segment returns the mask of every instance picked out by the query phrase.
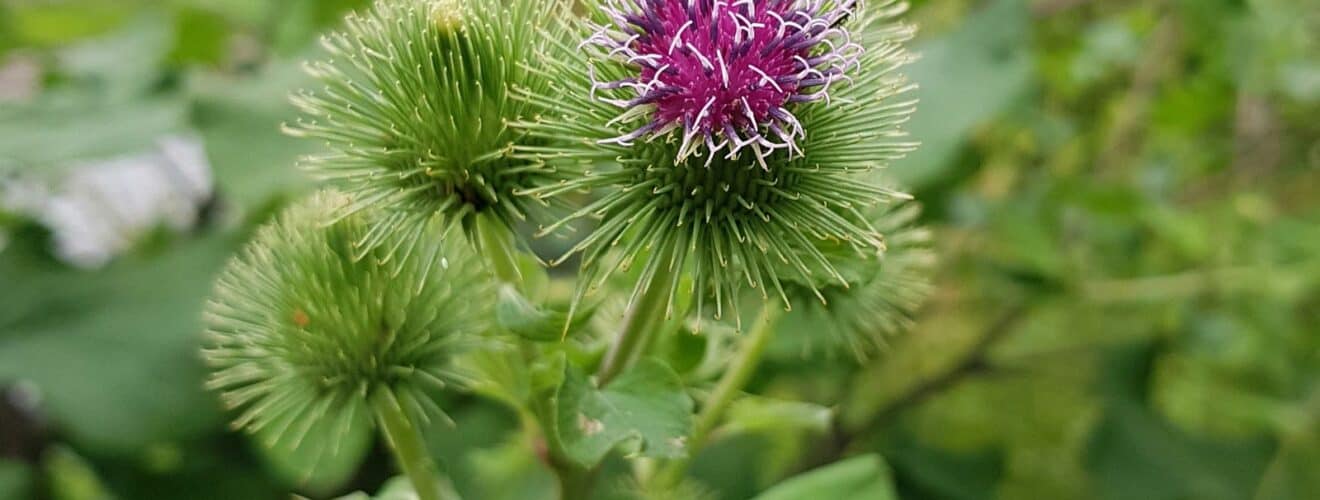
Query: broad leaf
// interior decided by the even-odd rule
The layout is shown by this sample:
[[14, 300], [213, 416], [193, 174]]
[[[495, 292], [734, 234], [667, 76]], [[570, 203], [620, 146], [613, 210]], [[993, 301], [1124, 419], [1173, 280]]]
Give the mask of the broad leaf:
[[557, 420], [559, 436], [570, 458], [587, 467], [595, 466], [613, 447], [625, 442], [633, 444], [638, 455], [653, 457], [676, 458], [687, 456], [686, 439], [692, 425], [693, 402], [685, 392], [677, 375], [668, 367], [659, 361], [648, 359], [622, 374], [603, 389], [598, 388], [583, 374], [570, 365], [565, 367], [564, 380], [558, 392]]
[[19, 500], [33, 497], [34, 475], [31, 467], [24, 463], [0, 459], [0, 500]]
[[889, 470], [880, 456], [872, 454], [856, 457], [823, 467], [786, 480], [758, 496], [753, 500], [894, 500], [898, 498], [894, 490], [893, 483]]
[[1020, 96], [1030, 83], [1031, 67], [1030, 53], [1026, 50], [1027, 14], [1023, 0], [1000, 0], [975, 15], [956, 31], [945, 36], [917, 46], [914, 51], [922, 57], [907, 69], [909, 79], [921, 86], [915, 95], [922, 101], [907, 129], [913, 137], [923, 145], [907, 158], [894, 163], [891, 172], [904, 185], [921, 187], [938, 178], [949, 165], [973, 128], [990, 120]]
[[577, 310], [573, 319], [569, 321], [567, 312], [547, 306], [537, 306], [530, 301], [516, 288], [510, 285], [500, 286], [495, 309], [496, 322], [503, 329], [510, 333], [529, 340], [540, 341], [558, 341], [564, 337], [566, 321], [570, 332], [582, 325], [594, 313], [594, 305], [584, 305]]
[[134, 452], [152, 443], [192, 436], [218, 428], [222, 418], [216, 398], [201, 389], [205, 369], [197, 353], [201, 336], [200, 309], [210, 289], [211, 276], [235, 249], [235, 241], [226, 235], [182, 243], [156, 258], [125, 260], [99, 272], [81, 272], [65, 268], [40, 255], [34, 236], [0, 254], [0, 376], [0, 380], [27, 380], [38, 390], [43, 407], [67, 437], [82, 446], [95, 446], [98, 451]]
[[752, 396], [745, 396], [735, 401], [729, 410], [726, 423], [723, 427], [723, 432], [733, 433], [738, 432], [763, 432], [774, 433], [804, 431], [821, 433], [828, 430], [835, 412], [830, 408], [811, 403]]

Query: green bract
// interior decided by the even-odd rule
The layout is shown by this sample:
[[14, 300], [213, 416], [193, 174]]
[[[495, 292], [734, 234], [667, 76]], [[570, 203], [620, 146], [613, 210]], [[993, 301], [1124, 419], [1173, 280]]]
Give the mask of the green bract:
[[[406, 244], [383, 245], [361, 260], [354, 257], [352, 248], [369, 230], [368, 212], [355, 213], [327, 226], [327, 215], [351, 205], [351, 198], [338, 192], [322, 192], [286, 211], [276, 222], [260, 229], [251, 243], [222, 271], [206, 309], [205, 357], [214, 370], [206, 385], [220, 392], [227, 407], [241, 410], [234, 427], [266, 433], [295, 444], [317, 423], [347, 427], [360, 418], [370, 418], [368, 403], [384, 398], [422, 419], [442, 415], [429, 391], [441, 388], [456, 377], [449, 367], [450, 360], [468, 335], [479, 331], [487, 314], [490, 281], [461, 237], [447, 237], [439, 231], [428, 232]], [[381, 260], [394, 260], [391, 266], [382, 265]]]
[[[865, 50], [846, 79], [831, 86], [829, 102], [788, 103], [802, 125], [800, 152], [781, 149], [766, 154], [764, 166], [756, 154], [704, 157], [680, 154], [683, 133], [624, 144], [617, 140], [635, 128], [637, 123], [621, 119], [618, 106], [598, 97], [600, 82], [628, 80], [636, 66], [592, 44], [556, 40], [542, 70], [552, 83], [545, 90], [527, 89], [520, 93], [527, 102], [555, 110], [518, 123], [518, 127], [548, 144], [517, 147], [516, 158], [543, 161], [558, 171], [575, 173], [567, 182], [531, 188], [524, 193], [546, 200], [572, 192], [591, 191], [599, 197], [542, 232], [550, 232], [578, 218], [599, 217], [600, 225], [568, 253], [581, 253], [587, 291], [594, 289], [608, 276], [646, 257], [637, 290], [649, 289], [659, 279], [674, 287], [685, 274], [692, 279], [699, 314], [708, 295], [713, 295], [718, 318], [744, 284], [792, 304], [782, 282], [789, 279], [808, 284], [823, 302], [818, 288], [824, 281], [848, 286], [832, 259], [817, 248], [821, 242], [842, 242], [851, 254], [876, 256], [886, 247], [880, 230], [867, 221], [869, 207], [907, 197], [877, 184], [872, 171], [912, 150], [916, 144], [904, 141], [900, 127], [914, 110], [915, 100], [899, 98], [912, 87], [896, 70], [912, 59], [902, 45], [912, 35], [912, 28], [890, 21], [903, 7], [893, 0], [862, 7], [842, 22]], [[614, 23], [596, 1], [588, 1], [589, 23], [578, 23], [577, 42], [597, 35], [598, 26]]]
[[[843, 257], [836, 260], [836, 267], [850, 286], [826, 285], [816, 290], [798, 283], [785, 284], [794, 306], [802, 306], [795, 314], [787, 315], [778, 329], [784, 341], [801, 344], [807, 349], [828, 355], [849, 354], [863, 360], [884, 345], [887, 337], [906, 330], [912, 322], [912, 316], [932, 291], [931, 277], [935, 261], [930, 231], [913, 223], [921, 211], [915, 203], [904, 204], [879, 210], [872, 219], [872, 226], [886, 235], [887, 248], [880, 260]], [[824, 305], [814, 296], [818, 292], [826, 299]]]
[[[544, 91], [547, 79], [525, 68], [553, 35], [544, 31], [555, 12], [565, 10], [562, 0], [401, 0], [376, 2], [367, 13], [349, 15], [344, 30], [322, 39], [329, 58], [308, 64], [307, 69], [324, 86], [319, 90], [299, 92], [292, 100], [307, 115], [286, 129], [293, 135], [324, 140], [331, 152], [305, 158], [304, 167], [354, 196], [355, 203], [343, 209], [349, 213], [368, 206], [384, 211], [382, 232], [415, 233], [413, 226], [435, 215], [467, 223], [476, 213], [489, 213], [507, 225], [527, 217], [532, 199], [513, 196], [515, 191], [556, 183], [563, 177], [552, 168], [510, 156], [512, 146], [525, 140], [506, 124], [536, 111], [527, 101], [509, 99], [511, 86]], [[375, 247], [381, 234], [374, 233], [361, 247]]]

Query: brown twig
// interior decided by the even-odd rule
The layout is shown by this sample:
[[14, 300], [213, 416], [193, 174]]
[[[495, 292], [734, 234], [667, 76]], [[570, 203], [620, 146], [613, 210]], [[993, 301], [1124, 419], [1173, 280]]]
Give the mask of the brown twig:
[[872, 428], [886, 424], [902, 413], [949, 389], [968, 377], [988, 372], [994, 369], [989, 358], [990, 351], [1010, 334], [1025, 315], [1026, 305], [1020, 303], [1011, 307], [992, 323], [965, 355], [946, 372], [922, 382], [880, 409], [860, 428]]
[[1020, 302], [1011, 306], [993, 323], [986, 330], [961, 359], [945, 372], [922, 382], [878, 410], [863, 424], [851, 427], [846, 426], [837, 418], [843, 412], [837, 412], [828, 439], [810, 455], [814, 458], [806, 460], [807, 469], [833, 462], [850, 450], [864, 431], [886, 425], [899, 415], [950, 389], [969, 377], [998, 370], [989, 360], [990, 351], [1012, 333], [1027, 311], [1027, 304]]

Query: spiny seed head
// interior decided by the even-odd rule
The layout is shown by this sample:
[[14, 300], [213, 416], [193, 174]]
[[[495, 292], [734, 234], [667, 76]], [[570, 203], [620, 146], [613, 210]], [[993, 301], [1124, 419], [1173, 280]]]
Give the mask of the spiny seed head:
[[230, 262], [218, 279], [205, 311], [204, 357], [213, 370], [207, 382], [229, 408], [241, 411], [234, 425], [296, 448], [311, 429], [345, 429], [370, 415], [365, 405], [376, 397], [389, 397], [421, 419], [444, 415], [434, 403], [433, 392], [456, 378], [449, 360], [483, 325], [490, 295], [485, 275], [462, 238], [433, 231], [415, 241], [426, 248], [407, 248], [388, 257], [403, 261], [388, 267], [377, 261], [385, 256], [384, 246], [364, 259], [354, 258], [353, 245], [370, 230], [369, 212], [360, 212], [329, 224], [326, 216], [354, 203], [347, 194], [322, 192], [284, 212], [275, 222], [259, 229], [253, 241]]
[[831, 356], [849, 354], [862, 361], [885, 346], [888, 338], [909, 329], [914, 314], [934, 289], [931, 281], [935, 263], [929, 230], [914, 223], [920, 212], [918, 204], [906, 203], [877, 210], [872, 220], [873, 227], [886, 234], [887, 249], [879, 260], [853, 258], [845, 254], [834, 261], [849, 286], [833, 284], [821, 286], [819, 292], [827, 299], [824, 304], [817, 300], [812, 285], [805, 283], [786, 283], [792, 302], [799, 308], [781, 321], [777, 337], [784, 344], [801, 346], [801, 350]]
[[723, 151], [732, 158], [748, 147], [763, 164], [765, 154], [782, 149], [792, 153], [804, 131], [790, 104], [828, 100], [830, 85], [848, 79], [847, 71], [856, 67], [863, 48], [852, 41], [843, 25], [857, 7], [857, 0], [606, 0], [600, 8], [609, 22], [593, 26], [594, 33], [583, 43], [605, 51], [605, 63], [623, 67], [623, 78], [592, 82], [596, 98], [622, 109], [621, 122], [642, 122], [637, 129], [605, 141], [628, 145], [641, 138], [651, 140], [681, 132], [678, 160], [685, 160], [700, 146], [709, 160]]
[[[561, 87], [550, 93], [520, 92], [529, 103], [556, 107], [557, 112], [516, 125], [550, 146], [518, 149], [517, 156], [539, 158], [560, 171], [577, 173], [565, 183], [526, 190], [529, 195], [545, 199], [579, 191], [595, 191], [597, 199], [542, 231], [548, 233], [578, 218], [600, 218], [599, 226], [568, 252], [582, 254], [587, 274], [581, 293], [596, 289], [607, 276], [644, 260], [638, 291], [660, 278], [676, 283], [686, 274], [696, 289], [698, 315], [708, 295], [713, 296], [718, 318], [743, 285], [791, 304], [781, 281], [791, 279], [817, 287], [826, 282], [847, 284], [820, 245], [834, 243], [855, 255], [875, 257], [886, 247], [881, 233], [864, 214], [872, 207], [906, 197], [877, 183], [874, 170], [914, 149], [900, 128], [915, 107], [913, 99], [895, 100], [912, 87], [895, 71], [912, 59], [902, 47], [914, 30], [888, 20], [904, 10], [897, 0], [858, 4], [850, 1], [640, 0], [625, 4], [615, 0], [593, 0], [587, 6], [591, 22], [578, 30], [584, 44], [558, 43], [540, 61]], [[657, 138], [665, 126], [622, 141], [637, 130], [627, 122], [636, 117], [665, 120], [661, 101], [641, 103], [619, 115], [619, 103], [608, 96], [642, 91], [673, 99], [673, 110], [689, 106], [698, 87], [720, 93], [765, 102], [786, 96], [779, 113], [770, 110], [742, 121], [730, 114], [724, 118], [743, 142], [753, 129], [773, 131], [791, 122], [796, 146], [771, 148], [760, 140], [746, 144], [753, 154], [715, 148], [691, 151], [691, 142], [682, 137]], [[825, 82], [796, 81], [792, 93], [772, 94], [769, 82], [746, 76], [752, 63], [772, 77], [788, 71], [826, 74], [830, 99], [824, 100]], [[729, 68], [736, 58], [739, 83], [724, 90], [720, 63], [704, 66], [696, 54], [709, 58], [708, 49]], [[709, 127], [709, 112], [676, 112], [675, 117], [718, 136], [722, 127]], [[628, 82], [649, 69], [663, 76], [616, 86], [604, 82]], [[778, 66], [764, 62], [773, 56], [782, 61], [808, 61]], [[684, 69], [660, 69], [666, 56]], [[667, 50], [676, 39], [695, 48]], [[790, 58], [778, 51], [806, 49]], [[620, 59], [622, 53], [656, 57]], [[841, 54], [830, 48], [856, 44]], [[687, 155], [707, 157], [702, 161], [685, 161]], [[791, 22], [803, 26], [793, 33]]]
[[[563, 0], [379, 0], [365, 13], [348, 15], [343, 30], [322, 38], [327, 58], [307, 64], [307, 71], [320, 82], [322, 88], [296, 93], [292, 100], [305, 116], [285, 129], [292, 135], [324, 140], [330, 152], [307, 157], [302, 165], [315, 174], [331, 181], [361, 203], [344, 208], [350, 212], [365, 206], [422, 217], [438, 214], [468, 223], [475, 213], [491, 213], [508, 225], [542, 210], [531, 199], [512, 195], [519, 190], [556, 183], [563, 177], [531, 161], [510, 157], [511, 148], [525, 139], [506, 125], [538, 111], [525, 101], [510, 99], [511, 88], [545, 91], [547, 78], [527, 69], [531, 57], [555, 35], [546, 21], [565, 6]], [[386, 217], [382, 224], [402, 220]]]

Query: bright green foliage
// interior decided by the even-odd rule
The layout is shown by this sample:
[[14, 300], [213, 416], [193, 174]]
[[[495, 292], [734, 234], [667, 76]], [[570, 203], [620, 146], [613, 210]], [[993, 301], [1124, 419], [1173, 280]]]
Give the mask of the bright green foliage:
[[[591, 499], [737, 500], [790, 493], [823, 500], [885, 477], [834, 473], [881, 455], [901, 499], [1234, 500], [1311, 500], [1320, 489], [1320, 335], [1320, 189], [1319, 11], [1314, 0], [913, 0], [905, 21], [922, 26], [911, 47], [921, 58], [904, 68], [922, 104], [904, 128], [922, 147], [881, 173], [918, 197], [940, 262], [931, 301], [915, 312], [910, 334], [834, 336], [845, 329], [823, 310], [849, 317], [860, 279], [904, 253], [903, 231], [872, 222], [888, 249], [858, 256], [848, 243], [812, 241], [852, 287], [821, 280], [825, 306], [796, 271], [778, 276], [795, 308], [782, 316], [765, 358], [676, 486], [648, 481], [669, 459], [633, 459], [627, 438], [601, 459]], [[72, 270], [52, 257], [36, 221], [0, 212], [0, 498], [55, 498], [66, 493], [136, 499], [330, 498], [356, 488], [383, 498], [413, 497], [414, 489], [388, 462], [369, 422], [336, 439], [334, 421], [309, 429], [300, 449], [251, 449], [278, 435], [290, 442], [302, 428], [272, 424], [249, 438], [225, 430], [215, 391], [205, 391], [199, 314], [216, 273], [253, 229], [309, 187], [292, 160], [325, 144], [273, 132], [298, 113], [286, 101], [291, 88], [324, 89], [300, 71], [314, 36], [364, 0], [62, 0], [0, 3], [0, 170], [58, 175], [78, 160], [98, 161], [141, 151], [163, 133], [193, 131], [201, 137], [219, 189], [211, 222], [188, 234], [151, 234], [101, 271]], [[455, 422], [417, 422], [442, 472], [467, 500], [542, 500], [556, 496], [556, 471], [538, 420], [574, 410], [546, 396], [568, 389], [563, 363], [588, 374], [619, 329], [630, 289], [646, 266], [639, 264], [610, 280], [594, 318], [563, 336], [561, 312], [576, 284], [570, 270], [551, 270], [505, 294], [505, 315], [486, 314], [508, 343], [455, 356], [464, 364], [487, 364], [467, 390], [427, 393]], [[711, 388], [748, 338], [728, 321], [684, 317], [693, 259], [687, 259], [673, 316], [647, 352], [678, 372], [644, 409], [687, 393], [698, 412], [709, 406]], [[527, 241], [542, 255], [557, 255], [591, 232], [587, 213], [565, 237]], [[617, 190], [607, 187], [545, 198], [585, 204]], [[627, 372], [603, 387], [583, 377], [576, 389], [595, 396], [630, 381]], [[565, 112], [577, 91], [561, 85], [544, 92]], [[872, 357], [851, 363], [845, 338], [858, 339]], [[567, 158], [548, 158], [546, 168], [585, 171]], [[612, 158], [589, 168], [596, 174], [622, 169]], [[903, 213], [911, 208], [882, 206], [862, 214]], [[599, 258], [622, 254], [632, 234]], [[36, 68], [35, 84], [24, 84], [24, 66]], [[794, 110], [841, 108], [838, 100]], [[742, 304], [761, 303], [759, 294], [742, 293]], [[312, 453], [338, 446], [339, 456]]]
[[[523, 139], [506, 124], [538, 111], [533, 105], [509, 97], [512, 86], [540, 91], [546, 88], [546, 78], [526, 68], [552, 37], [541, 32], [555, 29], [546, 23], [566, 7], [560, 0], [483, 0], [461, 1], [406, 0], [377, 2], [368, 12], [349, 15], [344, 30], [327, 36], [321, 41], [329, 56], [306, 67], [323, 87], [298, 93], [292, 100], [307, 115], [286, 129], [290, 134], [324, 140], [331, 152], [306, 157], [305, 168], [354, 195], [355, 203], [342, 208], [347, 214], [370, 206], [388, 214], [379, 221], [383, 232], [412, 233], [433, 214], [458, 222], [480, 213], [490, 213], [509, 226], [546, 210], [531, 199], [514, 196], [515, 192], [558, 182], [562, 175], [537, 163], [509, 156], [513, 145]], [[362, 246], [367, 249], [380, 243], [373, 239]]]
[[557, 432], [570, 458], [588, 467], [595, 465], [620, 442], [630, 441], [639, 456], [674, 458], [686, 456], [685, 439], [691, 428], [692, 400], [684, 391], [676, 374], [662, 363], [652, 360], [644, 360], [633, 369], [623, 374], [606, 388], [598, 389], [583, 375], [571, 367], [565, 367], [563, 384], [557, 390]]
[[[586, 190], [599, 197], [558, 223], [543, 228], [544, 234], [583, 218], [600, 218], [599, 226], [569, 250], [569, 255], [581, 253], [586, 292], [596, 288], [616, 270], [626, 269], [648, 254], [637, 290], [649, 288], [655, 280], [668, 280], [674, 287], [685, 274], [692, 279], [699, 315], [709, 294], [714, 296], [717, 319], [745, 285], [789, 304], [783, 281], [792, 278], [815, 289], [827, 282], [845, 283], [833, 262], [815, 246], [822, 241], [838, 241], [858, 255], [876, 255], [884, 249], [883, 235], [864, 216], [866, 209], [905, 196], [875, 183], [871, 172], [911, 150], [915, 143], [905, 141], [900, 126], [912, 111], [915, 103], [901, 95], [911, 88], [897, 70], [911, 58], [901, 44], [913, 35], [911, 27], [890, 21], [902, 6], [893, 2], [875, 2], [847, 22], [855, 40], [867, 49], [850, 83], [831, 87], [831, 103], [804, 103], [793, 109], [806, 134], [798, 145], [803, 153], [791, 155], [783, 149], [767, 156], [764, 168], [754, 154], [680, 161], [681, 133], [628, 146], [605, 142], [628, 133], [637, 124], [619, 119], [618, 108], [593, 97], [591, 67], [598, 81], [626, 79], [628, 68], [593, 46], [574, 47], [591, 34], [590, 25], [576, 21], [577, 35], [557, 44], [544, 58], [543, 72], [553, 80], [547, 91], [522, 91], [525, 101], [555, 110], [517, 125], [548, 144], [520, 146], [515, 157], [544, 161], [558, 171], [575, 173], [568, 182], [525, 190], [532, 198], [549, 199]], [[608, 23], [596, 2], [587, 2], [594, 23]]]
[[368, 401], [390, 396], [419, 419], [442, 416], [433, 394], [456, 377], [449, 363], [468, 335], [483, 329], [489, 279], [474, 262], [470, 251], [455, 234], [434, 231], [413, 239], [379, 247], [364, 259], [354, 258], [354, 244], [373, 228], [365, 213], [357, 213], [326, 226], [327, 217], [352, 203], [347, 195], [328, 190], [287, 210], [275, 223], [264, 227], [221, 275], [206, 310], [207, 330], [204, 355], [215, 370], [206, 385], [221, 392], [226, 406], [242, 411], [233, 424], [296, 448], [315, 425], [328, 421], [335, 424], [311, 446], [333, 448], [346, 427], [365, 424]]

